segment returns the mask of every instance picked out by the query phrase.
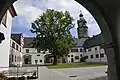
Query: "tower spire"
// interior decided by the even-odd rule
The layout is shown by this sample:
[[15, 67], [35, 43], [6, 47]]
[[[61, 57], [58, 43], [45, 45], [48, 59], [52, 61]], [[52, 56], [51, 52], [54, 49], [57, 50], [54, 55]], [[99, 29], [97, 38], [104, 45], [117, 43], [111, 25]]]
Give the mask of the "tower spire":
[[81, 10], [80, 9], [79, 20], [77, 20], [78, 28], [77, 27], [78, 34], [78, 38], [83, 38], [88, 37], [88, 27], [86, 26], [87, 22], [84, 18]]

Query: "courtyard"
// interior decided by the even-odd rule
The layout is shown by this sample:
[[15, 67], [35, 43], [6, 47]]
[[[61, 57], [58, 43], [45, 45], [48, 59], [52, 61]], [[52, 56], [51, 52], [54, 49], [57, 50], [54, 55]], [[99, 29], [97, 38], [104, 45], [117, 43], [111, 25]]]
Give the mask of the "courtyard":
[[[38, 67], [38, 79], [34, 79], [37, 80], [99, 80], [99, 79], [99, 78], [103, 78], [104, 79], [100, 79], [101, 80], [107, 80], [107, 74], [105, 72], [107, 68], [107, 66], [103, 66], [89, 67], [72, 68], [68, 68], [56, 69], [49, 69], [45, 66], [40, 66]], [[25, 71], [29, 72], [34, 71], [36, 71], [37, 69], [36, 67], [20, 67], [19, 70], [19, 72]], [[12, 68], [11, 69], [12, 71]], [[14, 68], [13, 69], [14, 71]]]

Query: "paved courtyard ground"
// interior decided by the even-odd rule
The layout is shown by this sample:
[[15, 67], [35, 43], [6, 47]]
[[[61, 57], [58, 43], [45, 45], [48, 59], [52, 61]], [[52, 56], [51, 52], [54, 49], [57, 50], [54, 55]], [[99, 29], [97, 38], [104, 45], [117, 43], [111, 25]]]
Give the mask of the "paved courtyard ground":
[[[106, 72], [107, 66], [93, 67], [76, 68], [61, 69], [48, 69], [47, 67], [43, 66], [39, 66], [39, 78], [35, 80], [107, 80], [105, 70]], [[22, 67], [18, 69], [20, 70], [19, 71], [23, 72], [24, 71], [29, 71], [27, 72], [32, 71], [36, 70], [36, 67]], [[97, 79], [95, 78], [100, 78], [98, 77], [103, 77], [103, 79]]]
[[90, 67], [80, 68], [76, 68], [62, 69], [48, 69], [45, 67], [41, 67], [39, 68], [41, 73], [40, 72], [39, 80], [95, 80], [95, 78], [103, 77], [107, 75], [106, 74], [105, 72], [107, 68], [107, 66], [103, 66], [99, 67]]

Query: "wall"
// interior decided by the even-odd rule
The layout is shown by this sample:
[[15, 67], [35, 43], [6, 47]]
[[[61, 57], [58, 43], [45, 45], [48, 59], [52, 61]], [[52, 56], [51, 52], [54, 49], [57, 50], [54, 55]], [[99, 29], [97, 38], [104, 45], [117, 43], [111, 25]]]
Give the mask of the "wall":
[[[82, 56], [80, 55], [83, 55], [83, 52], [80, 52], [80, 49], [84, 49], [82, 47], [80, 48], [75, 48], [73, 49], [78, 49], [78, 52], [70, 52], [70, 54], [67, 54], [71, 56], [69, 58], [68, 56], [68, 62], [72, 62], [71, 57], [72, 59], [73, 57], [73, 61], [76, 62], [80, 62], [80, 60]], [[79, 56], [79, 59], [75, 59], [75, 56]], [[71, 55], [72, 55], [74, 56], [72, 57]]]
[[[89, 52], [87, 48], [86, 51], [84, 54], [84, 56], [88, 56], [88, 59], [86, 59], [86, 62], [97, 63], [107, 63], [107, 57], [106, 57], [104, 49], [101, 49], [100, 46], [95, 46], [91, 48], [91, 52], [90, 50]], [[104, 57], [100, 57], [100, 53], [101, 54], [102, 52], [104, 55]], [[96, 58], [96, 54], [98, 54], [99, 56], [98, 58]], [[93, 58], [91, 58], [91, 55], [93, 55]], [[94, 49], [97, 48], [97, 50]]]
[[[41, 53], [37, 53], [37, 50], [34, 48], [24, 48], [23, 52], [24, 54], [22, 55], [31, 55], [31, 64], [36, 64], [35, 61], [36, 60], [38, 60], [38, 64], [44, 64], [44, 56], [47, 54], [43, 54], [41, 51]], [[26, 49], [29, 49], [29, 53], [26, 53]], [[39, 61], [42, 60], [42, 62]], [[37, 56], [38, 55], [40, 56]], [[24, 61], [24, 60], [23, 59], [23, 61]]]
[[[13, 40], [11, 38], [10, 43], [10, 47], [11, 45], [10, 50], [10, 55], [9, 53], [10, 57], [9, 59], [11, 59], [9, 61], [10, 65], [15, 65], [20, 64], [18, 65], [22, 66], [22, 50], [23, 52], [22, 48], [23, 50], [22, 46], [21, 46], [18, 44]], [[13, 47], [12, 43], [15, 43], [14, 47]], [[16, 45], [17, 46], [18, 45], [18, 51], [17, 49]], [[21, 51], [20, 49], [21, 47]], [[13, 58], [13, 62], [12, 60]], [[13, 57], [12, 58], [12, 56], [13, 56]], [[16, 58], [15, 59], [15, 57], [16, 57]]]
[[[0, 45], [0, 52], [1, 50], [0, 55], [0, 67], [5, 67], [9, 67], [9, 59], [10, 47], [10, 43], [11, 31], [12, 21], [12, 17], [10, 13], [9, 12], [8, 10], [7, 13], [7, 20], [6, 24], [7, 28], [2, 24], [0, 26], [0, 32], [4, 33], [5, 39]], [[3, 70], [5, 69], [0, 69], [0, 71]], [[8, 68], [6, 68], [6, 69], [7, 69]]]

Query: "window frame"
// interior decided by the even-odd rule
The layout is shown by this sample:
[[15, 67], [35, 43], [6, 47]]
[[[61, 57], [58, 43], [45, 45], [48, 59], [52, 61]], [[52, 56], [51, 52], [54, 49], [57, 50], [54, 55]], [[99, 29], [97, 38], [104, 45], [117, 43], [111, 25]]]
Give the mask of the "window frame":
[[75, 60], [79, 60], [81, 58], [79, 56], [75, 56]]
[[29, 49], [26, 49], [26, 53], [29, 53]]
[[101, 53], [100, 56], [100, 58], [104, 58], [104, 53]]
[[94, 55], [97, 57], [95, 58], [99, 58], [99, 54]]
[[93, 59], [95, 57], [92, 55], [90, 55], [90, 58]]

